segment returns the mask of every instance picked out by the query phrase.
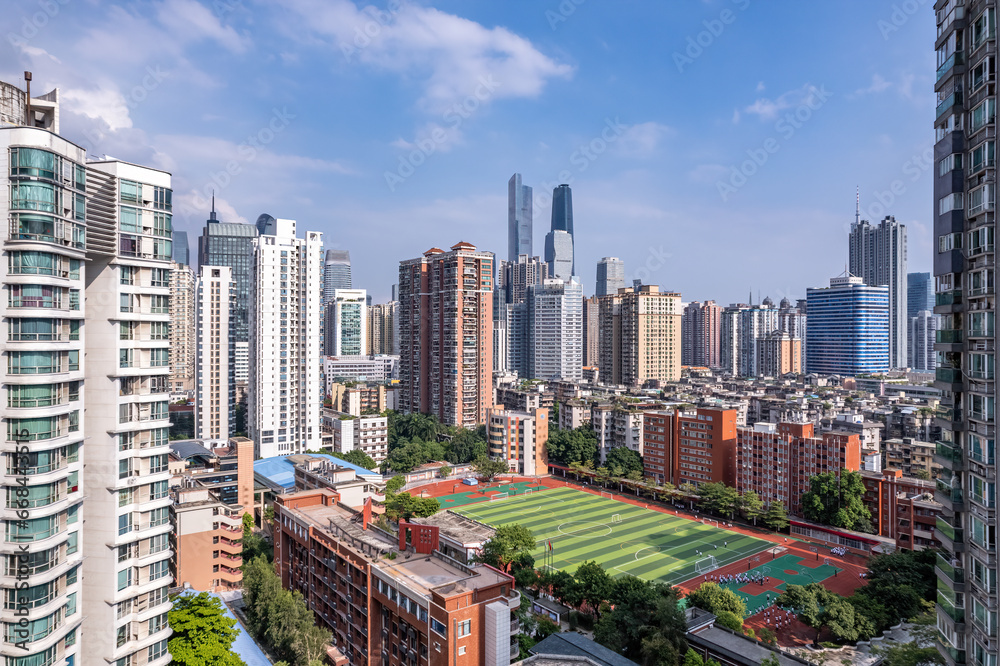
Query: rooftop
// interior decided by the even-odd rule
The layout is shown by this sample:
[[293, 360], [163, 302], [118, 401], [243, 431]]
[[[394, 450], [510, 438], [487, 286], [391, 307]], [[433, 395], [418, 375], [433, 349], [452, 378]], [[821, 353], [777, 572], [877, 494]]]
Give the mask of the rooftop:
[[[572, 663], [578, 663], [579, 658], [587, 659], [599, 666], [635, 666], [635, 663], [607, 648], [580, 634], [570, 632], [553, 634], [536, 644], [530, 651], [534, 655], [551, 658], [556, 657], [569, 657]], [[545, 663], [564, 664], [568, 662], [554, 659], [548, 662], [532, 661], [533, 664]]]
[[440, 511], [426, 518], [413, 517], [409, 522], [416, 524], [439, 526], [441, 536], [453, 539], [464, 544], [482, 544], [494, 535], [495, 530], [465, 517], [449, 511]]
[[303, 454], [288, 456], [277, 456], [254, 461], [254, 470], [255, 476], [274, 488], [286, 491], [294, 489], [295, 485], [295, 465], [310, 458], [322, 458], [342, 467], [353, 469], [358, 476], [374, 481], [381, 481], [383, 477], [379, 473], [348, 462], [327, 454]]
[[406, 556], [393, 560], [381, 560], [375, 564], [379, 572], [394, 577], [411, 589], [426, 596], [430, 596], [431, 590], [443, 597], [466, 593], [480, 588], [509, 583], [511, 579], [486, 565], [467, 569], [453, 564], [438, 556], [410, 555], [408, 560]]

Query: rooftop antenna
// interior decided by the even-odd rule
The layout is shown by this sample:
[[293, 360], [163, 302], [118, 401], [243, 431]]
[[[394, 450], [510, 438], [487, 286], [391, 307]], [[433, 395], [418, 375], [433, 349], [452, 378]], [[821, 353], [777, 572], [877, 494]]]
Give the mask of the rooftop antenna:
[[859, 185], [856, 189], [856, 219], [855, 224], [858, 225], [860, 224], [860, 202]]
[[212, 195], [212, 207], [209, 221], [217, 221], [217, 215], [215, 209], [215, 194], [213, 188]]
[[26, 97], [25, 114], [26, 112], [25, 122], [26, 126], [33, 126], [31, 111], [31, 101], [30, 86], [32, 79], [32, 72], [28, 71], [24, 71], [24, 77], [26, 84]]

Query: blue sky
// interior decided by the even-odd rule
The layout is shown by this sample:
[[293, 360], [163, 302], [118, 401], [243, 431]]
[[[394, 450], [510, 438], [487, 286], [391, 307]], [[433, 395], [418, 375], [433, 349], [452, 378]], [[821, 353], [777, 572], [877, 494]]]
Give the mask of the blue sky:
[[909, 271], [931, 270], [931, 149], [933, 141], [934, 26], [932, 0], [805, 2], [798, 0], [630, 0], [382, 1], [370, 6], [345, 0], [165, 0], [118, 3], [95, 0], [16, 0], [0, 17], [3, 38], [0, 79], [20, 83], [24, 69], [34, 71], [33, 93], [61, 88], [63, 133], [91, 151], [168, 169], [174, 177], [176, 227], [199, 236], [213, 188], [222, 219], [252, 221], [262, 212], [298, 220], [300, 229], [324, 231], [327, 247], [351, 250], [355, 285], [386, 301], [400, 261], [465, 239], [506, 259], [506, 183], [516, 170], [535, 191], [535, 253], [542, 254], [552, 187], [566, 181], [574, 187], [577, 269], [587, 293], [593, 293], [597, 259], [610, 255], [625, 259], [627, 276], [681, 292], [685, 300], [745, 301], [748, 293], [795, 298], [845, 269], [848, 227], [854, 217], [855, 187], [860, 187], [863, 216], [874, 220], [890, 213], [909, 227]]

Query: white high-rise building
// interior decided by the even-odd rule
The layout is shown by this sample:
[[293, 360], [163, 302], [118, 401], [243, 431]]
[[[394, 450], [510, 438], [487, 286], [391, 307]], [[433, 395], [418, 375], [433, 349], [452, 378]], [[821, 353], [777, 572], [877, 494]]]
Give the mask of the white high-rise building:
[[169, 387], [171, 220], [171, 178], [168, 173], [113, 160], [88, 163], [85, 379], [86, 383], [85, 466], [83, 485], [87, 496], [82, 571], [84, 616], [81, 661], [86, 666], [107, 666], [111, 664], [166, 664], [171, 660], [167, 650], [171, 550], [168, 484]]
[[332, 320], [332, 326], [328, 329], [332, 337], [328, 342], [331, 356], [359, 356], [368, 354], [368, 318], [366, 300], [366, 289], [335, 289], [331, 300], [327, 305], [327, 316]]
[[548, 269], [548, 276], [569, 281], [573, 278], [574, 256], [574, 239], [570, 231], [553, 229], [545, 238]]
[[929, 311], [923, 310], [908, 319], [908, 357], [911, 369], [929, 372], [933, 372], [936, 368], [936, 353], [934, 347], [938, 325], [938, 317]]
[[618, 294], [618, 290], [625, 287], [625, 273], [624, 262], [620, 259], [616, 257], [604, 257], [598, 262], [597, 267], [596, 289], [595, 294], [597, 297]]
[[224, 443], [231, 435], [235, 417], [235, 351], [232, 347], [230, 319], [236, 286], [231, 267], [217, 266], [201, 266], [196, 289], [197, 353], [196, 366], [195, 419], [195, 437], [207, 440], [218, 440]]
[[907, 364], [907, 298], [908, 294], [907, 267], [906, 226], [896, 221], [893, 216], [888, 216], [877, 225], [873, 225], [857, 216], [851, 230], [849, 245], [849, 270], [851, 274], [862, 278], [867, 286], [887, 286], [889, 290], [889, 368], [905, 368]]
[[529, 362], [528, 377], [536, 379], [549, 380], [558, 379], [576, 381], [582, 381], [583, 353], [583, 298], [582, 287], [579, 282], [554, 279], [545, 279], [542, 284], [530, 285], [527, 290], [527, 309], [528, 355]]
[[320, 412], [324, 398], [320, 375], [320, 356], [322, 232], [305, 232], [305, 238], [296, 238], [296, 221], [276, 219], [268, 231], [274, 231], [254, 239], [250, 295], [250, 322], [248, 404], [248, 426], [250, 438], [255, 442], [257, 457], [293, 454], [321, 448]]
[[[82, 660], [84, 635], [80, 628], [86, 611], [82, 567], [84, 555], [84, 419], [85, 297], [86, 185], [85, 150], [58, 136], [58, 119], [50, 118], [49, 130], [6, 125], [11, 122], [24, 124], [23, 91], [1, 82], [3, 104], [12, 99], [23, 102], [19, 110], [0, 106], [0, 213], [7, 222], [0, 230], [5, 258], [0, 267], [5, 295], [0, 306], [4, 320], [3, 373], [0, 407], [7, 435], [1, 449], [5, 473], [0, 479], [6, 509], [0, 517], [2, 539], [0, 582], [6, 603], [0, 657], [4, 664], [62, 664]], [[25, 615], [16, 614], [18, 596], [25, 598]], [[27, 625], [17, 626], [22, 617]]]
[[195, 388], [195, 363], [196, 341], [195, 316], [195, 276], [189, 266], [172, 261], [170, 290], [171, 294], [170, 367], [170, 390], [177, 393], [191, 391]]

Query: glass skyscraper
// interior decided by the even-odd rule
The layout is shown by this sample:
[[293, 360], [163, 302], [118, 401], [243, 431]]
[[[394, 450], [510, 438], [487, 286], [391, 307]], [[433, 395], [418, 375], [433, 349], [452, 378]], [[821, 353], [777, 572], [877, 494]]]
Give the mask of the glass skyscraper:
[[508, 182], [508, 261], [517, 262], [520, 255], [533, 256], [533, 196], [531, 187], [522, 185], [522, 174], [515, 173]]
[[[551, 232], [546, 236], [545, 261], [550, 265], [549, 276], [556, 276], [568, 280], [571, 275], [576, 275], [575, 266], [575, 249], [573, 219], [572, 192], [570, 186], [566, 184], [561, 184], [553, 190], [551, 218]], [[569, 275], [563, 276], [564, 271], [555, 271], [556, 262], [564, 262], [568, 260], [570, 265]], [[556, 234], [559, 230], [568, 233], [568, 246], [566, 239], [557, 239]], [[568, 257], [565, 255], [568, 248]]]
[[846, 375], [851, 376], [889, 371], [889, 289], [885, 286], [867, 286], [859, 276], [831, 278], [829, 288], [807, 288], [806, 371], [810, 373]]
[[175, 229], [172, 232], [172, 239], [173, 243], [172, 252], [172, 258], [174, 262], [188, 266], [190, 265], [190, 257], [188, 235], [186, 231], [179, 231]]
[[619, 288], [625, 288], [625, 275], [624, 262], [616, 257], [604, 257], [598, 263], [597, 268], [596, 291], [596, 296], [603, 296], [611, 294], [617, 294]]
[[198, 265], [204, 266], [231, 267], [236, 289], [232, 306], [231, 323], [234, 342], [249, 342], [249, 305], [251, 258], [253, 241], [259, 234], [256, 226], [248, 224], [219, 222], [213, 209], [199, 240], [198, 251]]
[[933, 281], [929, 272], [907, 274], [907, 318], [915, 317], [920, 312], [925, 310], [933, 312], [934, 308], [934, 298]]

